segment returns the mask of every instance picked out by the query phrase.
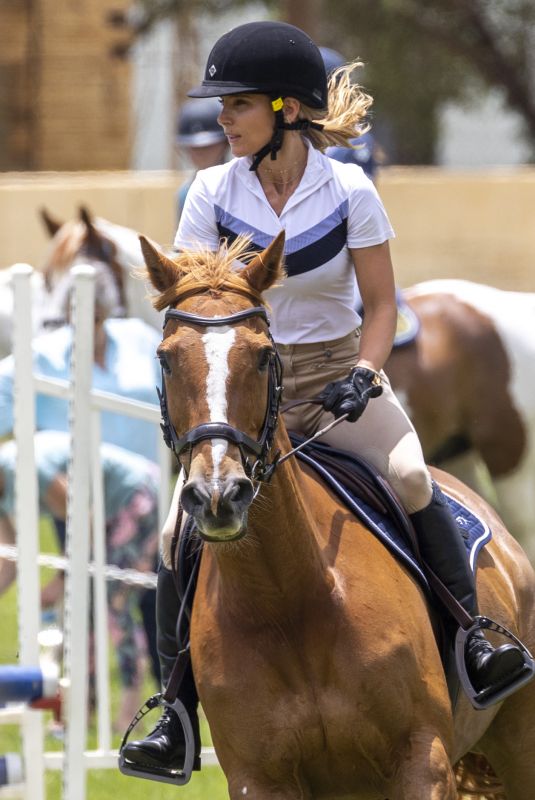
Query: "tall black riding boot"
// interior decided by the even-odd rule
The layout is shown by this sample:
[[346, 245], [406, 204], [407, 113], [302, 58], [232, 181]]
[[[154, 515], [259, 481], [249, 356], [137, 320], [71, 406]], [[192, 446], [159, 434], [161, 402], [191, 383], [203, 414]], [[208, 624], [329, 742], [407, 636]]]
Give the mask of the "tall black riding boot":
[[[141, 766], [160, 767], [164, 769], [180, 770], [184, 767], [185, 749], [185, 739], [183, 729], [178, 716], [171, 708], [167, 707], [155, 727], [144, 739], [127, 742], [123, 750], [123, 755], [126, 760]], [[157, 633], [157, 643], [161, 669], [163, 687], [165, 687], [170, 677], [178, 652], [176, 627], [179, 610], [179, 601], [172, 573], [161, 564], [158, 573], [156, 607]], [[195, 742], [195, 754], [194, 769], [200, 769], [200, 752], [201, 746], [197, 708], [198, 700], [191, 664], [189, 664], [178, 692], [178, 699], [183, 703], [192, 724]]]
[[[432, 500], [427, 507], [411, 515], [421, 554], [423, 559], [469, 614], [473, 615], [477, 614], [476, 590], [474, 576], [470, 567], [468, 555], [459, 529], [450, 510], [447, 500], [438, 486], [434, 482]], [[478, 692], [486, 688], [509, 684], [524, 667], [524, 657], [522, 651], [514, 644], [506, 644], [495, 649], [486, 639], [482, 630], [477, 630], [466, 641], [465, 657], [468, 674], [474, 688]]]

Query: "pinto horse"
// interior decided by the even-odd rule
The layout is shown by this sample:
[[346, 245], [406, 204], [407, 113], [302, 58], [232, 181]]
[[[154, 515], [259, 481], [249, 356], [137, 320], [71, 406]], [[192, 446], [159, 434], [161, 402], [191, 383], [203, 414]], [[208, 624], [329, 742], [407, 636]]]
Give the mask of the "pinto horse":
[[[464, 757], [464, 775], [487, 758], [508, 800], [532, 800], [535, 794], [535, 682], [531, 682], [499, 704], [476, 712], [462, 695], [453, 714], [426, 598], [410, 573], [344, 506], [308, 467], [292, 459], [276, 464], [275, 452], [291, 450], [288, 434], [273, 405], [275, 348], [269, 333], [261, 294], [282, 278], [283, 237], [281, 233], [266, 250], [247, 261], [240, 242], [218, 252], [183, 253], [172, 261], [141, 237], [149, 277], [157, 293], [156, 308], [172, 308], [158, 352], [165, 377], [168, 414], [185, 476], [180, 498], [204, 542], [191, 623], [191, 654], [196, 683], [221, 766], [227, 778], [231, 800], [347, 800], [454, 800], [457, 796], [455, 764]], [[454, 478], [435, 471], [444, 490], [476, 511], [491, 527], [494, 537], [481, 556], [477, 579], [480, 609], [513, 631], [529, 647], [535, 647], [535, 576], [526, 557], [488, 504]], [[256, 481], [267, 471], [273, 471], [269, 482]], [[235, 258], [248, 263], [237, 273]], [[467, 756], [476, 749], [479, 761]]]
[[[41, 209], [41, 218], [51, 238], [50, 245], [42, 263], [32, 274], [33, 336], [41, 333], [52, 325], [64, 321], [65, 290], [70, 284], [67, 273], [76, 263], [88, 263], [105, 268], [116, 287], [119, 301], [112, 313], [116, 316], [136, 316], [161, 331], [161, 321], [158, 315], [146, 300], [147, 286], [133, 274], [144, 264], [137, 235], [134, 231], [99, 218], [94, 218], [86, 208], [82, 207], [79, 212], [79, 218], [63, 223], [57, 220], [45, 209]], [[0, 358], [7, 356], [12, 348], [13, 296], [9, 271], [0, 271]]]
[[62, 281], [69, 269], [77, 262], [90, 263], [97, 262], [106, 266], [117, 287], [120, 301], [114, 312], [114, 316], [136, 316], [161, 331], [161, 320], [150, 304], [146, 302], [147, 285], [136, 276], [135, 271], [143, 265], [143, 257], [140, 249], [138, 236], [133, 230], [93, 216], [86, 207], [82, 206], [79, 210], [79, 218], [62, 223], [54, 218], [45, 208], [41, 209], [41, 217], [46, 228], [51, 237], [51, 241], [41, 269], [51, 301], [60, 290]]
[[453, 471], [475, 489], [481, 489], [478, 474], [473, 470], [478, 456], [488, 471], [495, 497], [489, 497], [496, 505], [508, 527], [535, 563], [535, 532], [533, 526], [535, 515], [535, 293], [508, 292], [462, 280], [434, 280], [419, 284], [404, 291], [404, 300], [416, 315], [420, 323], [420, 333], [413, 341], [393, 350], [385, 369], [399, 397], [417, 429], [427, 462]]

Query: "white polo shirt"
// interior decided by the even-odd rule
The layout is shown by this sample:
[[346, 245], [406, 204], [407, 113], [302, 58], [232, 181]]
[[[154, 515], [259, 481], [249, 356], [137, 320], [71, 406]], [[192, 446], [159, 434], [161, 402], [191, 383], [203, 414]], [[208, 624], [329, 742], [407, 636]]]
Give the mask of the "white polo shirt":
[[336, 339], [346, 335], [362, 322], [354, 307], [358, 292], [354, 267], [348, 248], [360, 248], [380, 244], [395, 236], [375, 187], [358, 165], [337, 162], [323, 155], [306, 141], [308, 148], [307, 166], [301, 182], [289, 199], [280, 216], [270, 207], [256, 173], [249, 171], [250, 157], [238, 158], [222, 165], [199, 171], [188, 193], [174, 243], [177, 250], [205, 247], [216, 250], [223, 236], [232, 241], [240, 234], [252, 235], [253, 249], [264, 249], [283, 228], [286, 232], [285, 261], [287, 276], [280, 286], [266, 292], [265, 296], [271, 307], [271, 327], [275, 341], [282, 344], [311, 343]]

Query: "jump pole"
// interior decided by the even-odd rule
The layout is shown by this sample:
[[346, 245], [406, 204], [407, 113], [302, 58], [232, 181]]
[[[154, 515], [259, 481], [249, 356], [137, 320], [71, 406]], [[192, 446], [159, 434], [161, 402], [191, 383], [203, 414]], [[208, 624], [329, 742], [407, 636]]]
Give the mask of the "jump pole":
[[[34, 450], [35, 414], [33, 376], [32, 333], [32, 292], [31, 285], [32, 267], [26, 264], [16, 264], [11, 269], [15, 308], [13, 336], [13, 351], [16, 367], [14, 378], [14, 435], [17, 442], [15, 505], [15, 515], [19, 555], [17, 567], [19, 647], [20, 663], [22, 667], [30, 668], [39, 663], [38, 637], [40, 618], [39, 572], [38, 561], [39, 544], [38, 539], [38, 492]], [[42, 712], [28, 708], [23, 711], [21, 723], [23, 747], [23, 762], [27, 765], [38, 765], [37, 768], [27, 768], [24, 789], [24, 800], [45, 800], [43, 760], [44, 750], [44, 737]]]
[[91, 416], [90, 402], [94, 353], [94, 291], [95, 269], [87, 265], [79, 265], [72, 269], [75, 280], [72, 315], [74, 321], [69, 412], [72, 455], [69, 467], [67, 513], [67, 556], [70, 566], [67, 572], [65, 590], [64, 663], [65, 677], [69, 687], [66, 715], [65, 755], [63, 777], [63, 800], [86, 800], [86, 767], [84, 757], [87, 736], [89, 575], [87, 567], [90, 554], [90, 544]]
[[30, 667], [11, 665], [0, 665], [0, 703], [6, 703], [21, 702], [29, 704], [36, 701], [51, 700], [57, 697], [59, 682], [59, 670], [54, 664], [48, 664], [43, 667]]

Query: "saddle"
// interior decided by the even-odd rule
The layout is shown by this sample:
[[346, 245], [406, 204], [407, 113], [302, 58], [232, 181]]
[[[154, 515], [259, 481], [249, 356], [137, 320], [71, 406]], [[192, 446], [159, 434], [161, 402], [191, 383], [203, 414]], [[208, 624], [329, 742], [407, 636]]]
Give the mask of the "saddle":
[[[396, 329], [394, 338], [393, 347], [396, 348], [409, 344], [415, 340], [418, 335], [420, 328], [420, 321], [417, 315], [404, 299], [402, 291], [396, 288], [397, 320]], [[356, 307], [357, 312], [363, 319], [364, 313], [362, 302], [359, 302]]]

